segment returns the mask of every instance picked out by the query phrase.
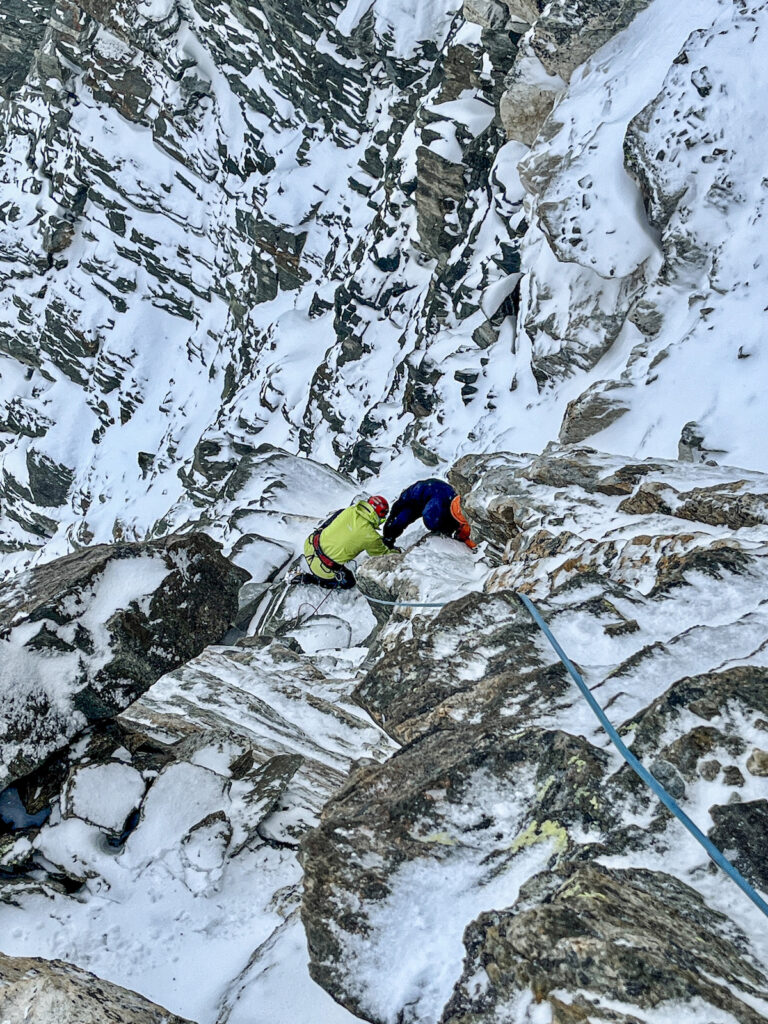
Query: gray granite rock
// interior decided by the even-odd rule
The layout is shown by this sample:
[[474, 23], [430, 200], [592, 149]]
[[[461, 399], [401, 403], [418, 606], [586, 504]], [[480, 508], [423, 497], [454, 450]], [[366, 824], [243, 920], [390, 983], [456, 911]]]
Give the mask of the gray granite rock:
[[9, 957], [0, 953], [0, 1013], [7, 1024], [47, 1024], [55, 1020], [59, 1024], [102, 1024], [107, 1020], [116, 1024], [192, 1024], [188, 1020], [171, 1013], [137, 993], [107, 981], [64, 961], [25, 957]]

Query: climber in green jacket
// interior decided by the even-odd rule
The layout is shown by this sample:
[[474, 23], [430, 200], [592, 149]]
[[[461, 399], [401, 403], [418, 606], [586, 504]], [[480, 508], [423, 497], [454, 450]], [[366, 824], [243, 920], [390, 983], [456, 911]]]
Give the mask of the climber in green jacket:
[[372, 556], [392, 554], [392, 548], [385, 545], [378, 531], [388, 515], [389, 507], [387, 500], [382, 496], [374, 495], [332, 515], [313, 532], [304, 544], [304, 553], [310, 572], [299, 573], [291, 579], [291, 583], [315, 584], [328, 589], [351, 589], [355, 584], [354, 574], [344, 563], [353, 559], [364, 550]]

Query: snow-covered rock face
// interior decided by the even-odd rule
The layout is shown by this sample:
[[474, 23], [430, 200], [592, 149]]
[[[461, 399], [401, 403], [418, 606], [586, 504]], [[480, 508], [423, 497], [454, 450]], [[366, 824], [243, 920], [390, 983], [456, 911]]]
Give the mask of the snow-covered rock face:
[[[2, 741], [16, 785], [0, 793], [0, 935], [4, 953], [67, 959], [200, 1024], [350, 1024], [359, 1017], [384, 1024], [639, 1022], [768, 1021], [765, 924], [619, 761], [513, 593], [530, 592], [635, 752], [756, 887], [768, 886], [767, 610], [768, 492], [761, 349], [764, 70], [768, 4], [726, 0], [290, 0], [6, 0], [0, 13], [0, 570], [5, 582], [1, 709], [18, 734]], [[399, 552], [357, 566], [359, 591], [331, 595], [278, 584], [316, 522], [356, 498], [363, 479], [392, 499], [407, 482], [449, 474], [481, 545], [477, 553], [413, 527]], [[152, 603], [171, 570], [157, 553], [207, 533], [251, 579], [226, 564], [209, 629], [190, 615], [187, 599], [209, 605], [191, 570], [153, 618]], [[37, 988], [24, 965], [0, 965], [13, 974], [14, 1012], [62, 1014], [58, 965]], [[20, 584], [103, 557], [95, 573], [25, 607]], [[142, 614], [139, 665], [132, 630], [112, 678], [114, 623]], [[124, 578], [114, 552], [132, 547], [134, 571]], [[66, 981], [77, 999], [98, 984], [80, 976]], [[127, 1002], [135, 1020], [156, 1010]]]
[[[760, 287], [760, 113], [748, 67], [761, 67], [763, 5], [580, 0], [577, 4], [410, 2], [220, 4], [212, 0], [159, 3], [39, 0], [21, 15], [15, 3], [2, 14], [2, 265], [0, 272], [0, 512], [5, 566], [28, 562], [30, 545], [61, 555], [75, 543], [144, 536], [204, 473], [219, 481], [217, 453], [245, 454], [268, 442], [365, 476], [395, 462], [446, 468], [458, 453], [496, 447], [535, 450], [559, 434], [569, 443], [599, 433], [602, 448], [671, 456], [687, 424], [701, 433], [700, 451], [743, 465], [764, 466], [762, 446], [756, 445], [761, 355], [747, 327]], [[748, 123], [732, 113], [747, 105], [757, 111]]]
[[[148, 529], [184, 491], [176, 469], [195, 467], [212, 447], [235, 443], [241, 452], [268, 441], [354, 467], [379, 464], [376, 447], [404, 434], [406, 420], [376, 439], [389, 419], [430, 415], [438, 403], [423, 343], [426, 319], [437, 325], [453, 298], [434, 294], [435, 276], [424, 252], [444, 260], [469, 227], [499, 205], [484, 192], [488, 166], [501, 140], [493, 99], [503, 73], [485, 67], [479, 26], [450, 46], [462, 24], [456, 0], [419, 8], [398, 3], [349, 5], [339, 17], [339, 4], [98, 3], [57, 2], [26, 83], [18, 83], [4, 109], [5, 215], [1, 338], [4, 541], [9, 550], [49, 539], [63, 523], [56, 545], [108, 538], [116, 521], [124, 535]], [[450, 381], [457, 400], [482, 352], [474, 343], [455, 365], [466, 377]], [[495, 252], [484, 255], [483, 285], [502, 282], [507, 273]], [[470, 194], [465, 188], [462, 160], [469, 153], [478, 165]], [[488, 225], [494, 248], [507, 229], [494, 213]], [[450, 200], [440, 179], [454, 169]], [[471, 330], [487, 321], [477, 312]]]
[[89, 723], [110, 717], [129, 705], [159, 677], [222, 637], [235, 617], [238, 591], [248, 574], [223, 559], [210, 539], [200, 533], [147, 544], [128, 544], [117, 547], [95, 546], [27, 571], [0, 590], [0, 699], [2, 703], [0, 771], [0, 790], [33, 771]]
[[[759, 928], [757, 911], [738, 899], [725, 875], [708, 873], [706, 855], [621, 760], [514, 592], [527, 590], [633, 750], [757, 887], [764, 888], [768, 806], [762, 777], [767, 721], [768, 621], [765, 605], [767, 508], [764, 476], [659, 461], [631, 463], [586, 449], [552, 449], [539, 457], [467, 456], [451, 472], [476, 531], [503, 560], [485, 574], [483, 589], [450, 602], [436, 613], [420, 613], [409, 629], [394, 619], [384, 626], [354, 697], [404, 748], [383, 764], [364, 764], [324, 808], [320, 826], [303, 841], [304, 915], [313, 976], [356, 1014], [380, 1024], [526, 1020], [533, 1000], [548, 1003], [553, 1020], [598, 1019], [612, 1006], [619, 1021], [654, 1021], [654, 1011], [674, 1005], [682, 1020], [720, 1019], [718, 1013], [756, 1024], [768, 1015], [768, 980], [757, 964], [765, 955], [762, 942], [750, 952], [734, 927]], [[397, 581], [397, 574], [372, 564], [372, 579]]]
[[[598, 51], [576, 74], [521, 165], [521, 176], [531, 194], [533, 222], [523, 247], [524, 282], [519, 325], [531, 343], [532, 367], [538, 383], [569, 399], [559, 436], [566, 443], [591, 438], [600, 449], [673, 457], [687, 427], [700, 436], [697, 457], [765, 469], [765, 453], [752, 440], [760, 432], [766, 375], [757, 338], [763, 318], [763, 147], [761, 79], [749, 69], [766, 66], [767, 5], [720, 2], [667, 4], [653, 2], [626, 30]], [[557, 383], [578, 368], [570, 386]], [[740, 112], [755, 105], [757, 114], [744, 118]]]
[[[301, 874], [294, 852], [302, 835], [317, 822], [323, 805], [346, 778], [353, 758], [385, 758], [396, 745], [349, 700], [365, 650], [331, 651], [308, 657], [275, 640], [262, 651], [258, 647], [212, 648], [163, 680], [115, 720], [110, 729], [71, 752], [72, 767], [62, 797], [42, 830], [0, 836], [1, 896], [16, 906], [0, 906], [4, 940], [14, 933], [13, 950], [27, 948], [80, 963], [194, 1020], [252, 1024], [256, 1006], [277, 1024], [317, 1021], [346, 1024], [353, 1019], [312, 982], [306, 971], [306, 944], [298, 912]], [[52, 903], [64, 913], [67, 924], [48, 933], [43, 948], [27, 928], [32, 920], [44, 921]]]

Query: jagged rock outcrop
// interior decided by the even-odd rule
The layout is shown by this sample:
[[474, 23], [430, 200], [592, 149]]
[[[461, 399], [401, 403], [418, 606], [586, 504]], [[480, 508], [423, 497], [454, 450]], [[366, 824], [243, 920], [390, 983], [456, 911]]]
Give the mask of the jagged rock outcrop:
[[[759, 851], [766, 840], [759, 750], [764, 735], [768, 626], [762, 595], [768, 568], [762, 502], [764, 479], [756, 474], [664, 461], [631, 462], [579, 447], [551, 447], [540, 456], [466, 456], [450, 472], [475, 531], [496, 557], [483, 588], [430, 613], [387, 621], [373, 644], [374, 661], [355, 690], [355, 699], [404, 747], [384, 764], [364, 764], [323, 808], [320, 824], [301, 841], [305, 884], [302, 906], [313, 976], [351, 1011], [373, 1022], [496, 1020], [535, 1001], [548, 1001], [556, 1021], [589, 1020], [610, 1011], [617, 1021], [649, 1021], [659, 1007], [707, 1007], [752, 1024], [768, 1019], [768, 988], [747, 941], [713, 906], [711, 895], [732, 885], [724, 876], [708, 874], [706, 855], [607, 744], [607, 739], [513, 591], [527, 589], [610, 716], [654, 775], [760, 888], [766, 884]], [[392, 567], [365, 570], [396, 594], [430, 541], [421, 541]], [[397, 946], [398, 965], [381, 985], [382, 953]], [[665, 508], [645, 505], [644, 494], [671, 491]], [[711, 949], [700, 948], [700, 931], [713, 935]]]
[[203, 534], [188, 534], [150, 543], [94, 546], [34, 568], [5, 585], [0, 593], [0, 694], [3, 710], [0, 787], [4, 788], [35, 769], [90, 723], [112, 717], [131, 703], [165, 673], [193, 657], [208, 644], [220, 640], [236, 615], [238, 590], [249, 574], [222, 558], [215, 543]]
[[621, 1024], [634, 1024], [655, 1010], [695, 1002], [698, 1015], [727, 1012], [742, 1024], [758, 1024], [766, 1019], [752, 1004], [755, 997], [765, 999], [767, 978], [757, 965], [742, 954], [727, 918], [709, 908], [695, 891], [668, 874], [635, 869], [613, 870], [596, 865], [571, 865], [564, 871], [534, 877], [522, 890], [515, 906], [508, 911], [485, 913], [471, 926], [465, 939], [468, 952], [463, 975], [439, 1024], [463, 1024], [498, 1021], [498, 1008], [523, 1001], [528, 992], [550, 1009], [553, 1022], [608, 1020]]
[[[605, 755], [580, 738], [556, 731], [521, 727], [520, 721], [495, 709], [477, 725], [466, 727], [451, 723], [408, 745], [383, 765], [361, 768], [324, 808], [320, 826], [302, 842], [302, 861], [305, 868], [302, 910], [308, 940], [312, 976], [346, 1006], [365, 1019], [387, 1020], [391, 1001], [382, 996], [374, 980], [375, 960], [398, 932], [397, 918], [405, 912], [402, 890], [421, 874], [424, 880], [441, 873], [451, 893], [463, 871], [467, 887], [462, 900], [479, 908], [515, 870], [516, 860], [538, 859], [543, 864], [564, 854], [571, 845], [570, 832], [610, 827], [613, 812], [600, 798], [606, 765]], [[425, 976], [403, 995], [405, 1020], [430, 1020], [436, 1009], [434, 987]], [[421, 906], [439, 903], [440, 895], [416, 897]], [[522, 793], [521, 780], [526, 779], [526, 794]], [[353, 958], [358, 969], [348, 969]]]
[[548, 665], [533, 643], [536, 627], [513, 596], [502, 594], [489, 598], [486, 594], [474, 593], [448, 605], [412, 639], [400, 642], [392, 651], [375, 663], [355, 692], [356, 699], [399, 742], [408, 742], [466, 714], [492, 713], [517, 689], [521, 703], [551, 700], [563, 684], [556, 670], [548, 677]]
[[606, 43], [631, 23], [636, 14], [648, 6], [648, 0], [630, 0], [620, 3], [606, 3], [601, 0], [559, 0], [550, 4], [509, 2], [505, 0], [509, 13], [509, 27], [516, 31], [529, 29], [524, 46], [520, 49], [505, 82], [505, 90], [500, 99], [500, 116], [509, 139], [533, 145], [560, 95], [565, 91], [574, 71]]
[[48, 961], [37, 958], [19, 958], [7, 957], [0, 953], [0, 1013], [5, 1024], [49, 1024], [54, 1020], [59, 1024], [101, 1024], [106, 1020], [118, 1024], [190, 1024], [189, 1020], [170, 1013], [162, 1007], [127, 989], [103, 980], [71, 964], [58, 960]]

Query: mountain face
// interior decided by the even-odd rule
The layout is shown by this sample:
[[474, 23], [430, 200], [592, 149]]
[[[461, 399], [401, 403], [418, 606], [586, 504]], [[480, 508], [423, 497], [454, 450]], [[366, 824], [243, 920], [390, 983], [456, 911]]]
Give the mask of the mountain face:
[[[82, 1024], [106, 1006], [115, 1020], [215, 1024], [503, 1024], [757, 1024], [768, 1019], [766, 921], [620, 759], [516, 594], [530, 594], [627, 744], [756, 889], [768, 893], [767, 718], [768, 459], [764, 443], [765, 175], [768, 4], [741, 0], [248, 0], [3, 0], [0, 24], [0, 787], [0, 1019]], [[315, 524], [370, 489], [393, 498], [410, 481], [444, 476], [461, 495], [479, 551], [412, 527], [399, 552], [359, 564], [357, 590], [342, 594], [281, 585]]]
[[767, 468], [763, 448], [752, 441], [762, 425], [761, 316], [762, 106], [738, 116], [760, 89], [764, 5], [713, 1], [678, 3], [521, 2], [347, 3], [84, 2], [5, 4], [2, 16], [0, 367], [2, 543], [12, 567], [38, 547], [60, 555], [76, 544], [143, 537], [199, 479], [221, 481], [242, 454], [268, 443], [318, 458], [362, 480], [395, 462], [423, 473], [445, 471], [456, 454], [487, 449], [537, 450], [556, 437], [629, 454], [674, 457], [683, 449], [752, 468]]
[[[207, 649], [154, 683], [130, 707], [92, 723], [0, 797], [0, 812], [17, 827], [0, 835], [0, 920], [10, 976], [33, 955], [70, 962], [194, 1022], [246, 1024], [263, 1016], [273, 1022], [464, 1024], [468, 1021], [649, 1022], [669, 1018], [758, 1024], [768, 1019], [765, 931], [762, 916], [623, 762], [515, 593], [528, 592], [633, 751], [757, 889], [766, 892], [768, 665], [768, 480], [761, 474], [661, 460], [631, 461], [575, 446], [553, 447], [539, 457], [495, 453], [461, 458], [450, 472], [481, 542], [481, 553], [415, 528], [403, 538], [403, 552], [368, 560], [358, 570], [358, 589], [340, 594], [249, 582], [242, 590], [248, 633]], [[302, 528], [289, 514], [308, 460], [274, 455], [254, 467], [242, 491], [220, 501], [216, 519], [242, 531], [235, 558], [248, 551], [255, 581], [277, 574], [287, 531]], [[317, 493], [339, 488], [337, 474], [316, 466]], [[49, 650], [50, 674], [66, 675], [67, 651]], [[363, 594], [416, 607], [370, 606]]]

